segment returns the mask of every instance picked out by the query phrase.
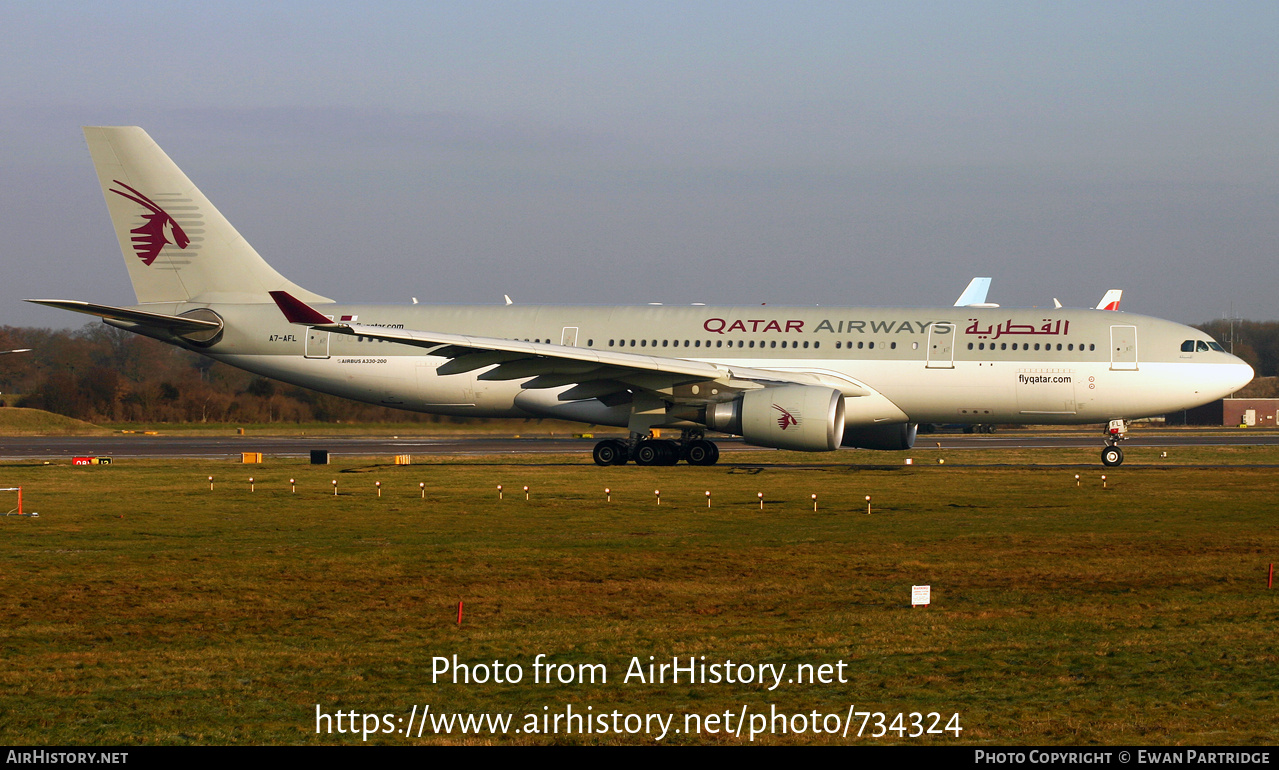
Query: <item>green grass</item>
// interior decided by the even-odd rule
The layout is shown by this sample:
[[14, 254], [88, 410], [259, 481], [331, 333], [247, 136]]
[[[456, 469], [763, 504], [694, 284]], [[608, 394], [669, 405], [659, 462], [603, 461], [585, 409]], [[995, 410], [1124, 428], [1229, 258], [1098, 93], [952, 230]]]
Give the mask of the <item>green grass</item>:
[[[856, 711], [960, 713], [962, 736], [861, 738], [865, 743], [1274, 744], [1279, 737], [1276, 591], [1266, 590], [1266, 566], [1279, 555], [1273, 505], [1279, 483], [1279, 465], [1279, 449], [1132, 450], [1102, 488], [1094, 450], [916, 451], [913, 469], [885, 454], [734, 453], [718, 468], [596, 468], [579, 456], [449, 459], [401, 468], [370, 460], [326, 467], [271, 460], [259, 467], [212, 461], [121, 461], [110, 467], [0, 465], [5, 485], [20, 485], [37, 518], [0, 518], [0, 655], [0, 739], [15, 744], [360, 743], [359, 735], [315, 735], [315, 710], [408, 715], [415, 704], [440, 712], [553, 713], [565, 709], [676, 714], [757, 711], [844, 713]], [[846, 684], [622, 684], [631, 656], [757, 663], [846, 663]], [[464, 663], [521, 663], [527, 676], [520, 685], [431, 683], [432, 657], [455, 655]], [[653, 743], [648, 735], [460, 735], [433, 737], [369, 736], [382, 743]], [[531, 683], [537, 653], [559, 663], [605, 663], [608, 684], [566, 686]], [[854, 738], [790, 734], [757, 737], [756, 743], [855, 743]], [[743, 736], [671, 734], [663, 742], [746, 743]], [[910, 609], [913, 584], [932, 585], [933, 607]]]
[[77, 435], [104, 435], [110, 433], [109, 429], [58, 414], [36, 409], [12, 407], [0, 407], [0, 436], [54, 436]]

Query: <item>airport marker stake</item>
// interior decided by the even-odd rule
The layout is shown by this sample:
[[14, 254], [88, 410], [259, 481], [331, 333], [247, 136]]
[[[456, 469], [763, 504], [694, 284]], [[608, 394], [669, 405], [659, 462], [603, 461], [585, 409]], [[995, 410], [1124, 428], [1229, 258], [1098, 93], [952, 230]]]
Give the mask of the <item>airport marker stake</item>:
[[376, 481], [375, 485], [377, 492], [377, 498], [381, 498], [382, 494], [381, 485], [381, 481]]
[[657, 507], [661, 505], [661, 503], [660, 490], [655, 490], [654, 495], [655, 493]]
[[333, 481], [332, 479], [333, 492], [334, 496], [337, 496], [338, 494], [337, 486], [338, 482], [334, 479]]
[[253, 492], [255, 491], [255, 481], [253, 477], [250, 477], [249, 481], [250, 483], [250, 491]]
[[706, 491], [705, 493], [707, 504], [708, 509], [711, 508], [711, 491]]
[[294, 478], [291, 478], [290, 481], [291, 489], [291, 493], [295, 494], [296, 492], [296, 483]]
[[209, 486], [209, 490], [212, 492], [214, 489], [214, 479], [213, 475], [208, 477]]
[[1077, 488], [1080, 487], [1080, 476], [1079, 474], [1075, 474], [1074, 478], [1075, 478]]
[[605, 488], [604, 491], [606, 495], [606, 502], [611, 503], [611, 488]]
[[461, 597], [459, 597], [458, 607], [457, 622], [458, 627], [462, 624], [463, 614], [463, 601]]
[[1106, 477], [1104, 474], [1101, 477], [1103, 488], [1107, 488], [1107, 484]]
[[424, 488], [425, 486], [424, 482], [420, 482], [419, 485], [421, 492], [421, 499], [425, 500], [425, 492]]
[[813, 509], [815, 513], [818, 511], [817, 495], [812, 493], [811, 497], [813, 502]]
[[525, 492], [525, 498], [527, 502], [529, 499], [529, 488], [526, 484], [523, 488], [524, 494]]
[[499, 484], [498, 486], [497, 484], [497, 488], [499, 495], [499, 500], [503, 500], [503, 486]]
[[757, 496], [759, 499], [759, 505], [761, 512], [764, 508], [764, 501], [762, 492], [757, 492]]
[[1274, 565], [1272, 561], [1269, 566], [1269, 573], [1267, 589], [1271, 589], [1273, 584]]
[[867, 495], [865, 499], [867, 503], [867, 515], [871, 515], [872, 512], [871, 507], [871, 496]]

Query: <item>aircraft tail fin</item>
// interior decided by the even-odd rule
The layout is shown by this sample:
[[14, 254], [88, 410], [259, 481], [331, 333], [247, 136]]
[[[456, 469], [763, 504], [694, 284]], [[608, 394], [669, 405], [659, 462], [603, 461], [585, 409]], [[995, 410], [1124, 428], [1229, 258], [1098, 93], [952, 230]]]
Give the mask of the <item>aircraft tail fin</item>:
[[1118, 311], [1122, 295], [1122, 290], [1116, 289], [1109, 289], [1095, 309], [1102, 310]]
[[310, 302], [331, 302], [288, 281], [265, 262], [142, 128], [134, 127], [84, 127], [84, 133], [137, 299], [140, 304], [163, 302], [270, 303], [270, 291], [284, 291]]

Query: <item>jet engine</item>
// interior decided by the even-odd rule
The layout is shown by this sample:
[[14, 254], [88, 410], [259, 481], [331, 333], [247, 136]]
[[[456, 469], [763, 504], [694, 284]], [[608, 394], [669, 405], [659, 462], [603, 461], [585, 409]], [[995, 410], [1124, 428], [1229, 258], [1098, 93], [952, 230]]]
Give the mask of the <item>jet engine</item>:
[[842, 446], [879, 450], [904, 450], [912, 448], [916, 437], [917, 423], [889, 423], [876, 425], [850, 424], [845, 428], [842, 439]]
[[838, 390], [818, 386], [791, 385], [747, 391], [735, 400], [710, 406], [706, 409], [706, 426], [712, 430], [739, 435], [748, 443], [761, 446], [802, 451], [832, 451], [838, 448], [841, 437], [845, 434], [844, 419], [844, 397]]

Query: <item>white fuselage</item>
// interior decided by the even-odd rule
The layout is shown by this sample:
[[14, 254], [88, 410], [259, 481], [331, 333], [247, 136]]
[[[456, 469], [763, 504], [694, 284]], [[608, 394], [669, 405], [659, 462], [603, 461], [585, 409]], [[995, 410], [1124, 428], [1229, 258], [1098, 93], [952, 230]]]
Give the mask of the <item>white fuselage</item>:
[[[877, 394], [876, 421], [1067, 424], [1156, 415], [1192, 407], [1230, 394], [1252, 378], [1249, 365], [1219, 349], [1184, 352], [1184, 343], [1210, 340], [1202, 331], [1171, 322], [1132, 314], [1087, 310], [1055, 310], [867, 308], [468, 306], [365, 306], [321, 304], [316, 309], [338, 319], [354, 317], [361, 324], [523, 340], [785, 372], [820, 372]], [[423, 412], [490, 417], [555, 417], [626, 426], [625, 410], [609, 410], [595, 403], [557, 401], [558, 388], [529, 390], [526, 379], [486, 380], [484, 369], [458, 374], [438, 374], [435, 369], [446, 360], [409, 345], [335, 334], [289, 324], [273, 305], [208, 305], [226, 320], [226, 331], [215, 345], [197, 351], [261, 375], [360, 401]], [[174, 304], [159, 308], [160, 312], [184, 313], [195, 306]]]

